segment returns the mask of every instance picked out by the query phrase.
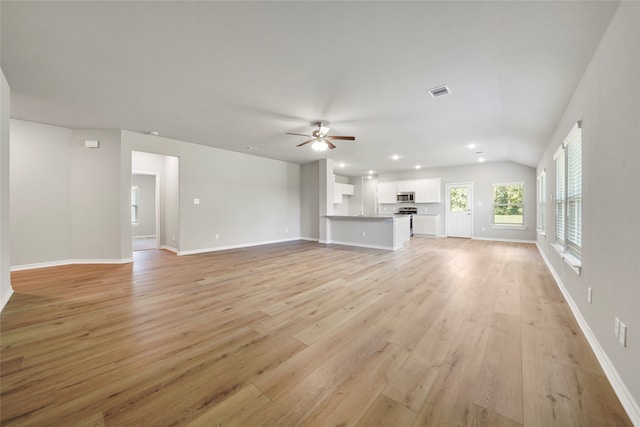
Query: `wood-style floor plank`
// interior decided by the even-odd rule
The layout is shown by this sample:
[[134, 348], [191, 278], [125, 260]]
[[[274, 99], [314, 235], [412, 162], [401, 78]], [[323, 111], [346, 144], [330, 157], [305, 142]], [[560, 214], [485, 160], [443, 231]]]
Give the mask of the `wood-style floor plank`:
[[4, 426], [70, 425], [80, 427], [138, 425], [181, 426], [507, 426], [570, 426], [631, 425], [568, 307], [534, 245], [453, 239], [413, 238], [405, 248], [394, 252], [299, 241], [182, 257], [158, 250], [135, 252], [133, 264], [63, 266], [11, 273], [15, 292], [0, 316], [0, 424]]

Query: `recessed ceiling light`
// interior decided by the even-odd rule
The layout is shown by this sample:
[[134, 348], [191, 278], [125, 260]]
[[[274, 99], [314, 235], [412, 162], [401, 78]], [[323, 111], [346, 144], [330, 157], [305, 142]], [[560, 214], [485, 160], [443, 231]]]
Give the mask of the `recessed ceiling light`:
[[397, 155], [393, 155], [392, 158], [392, 160], [398, 160], [399, 158], [399, 156]]
[[485, 159], [484, 157], [480, 157], [479, 159], [478, 157], [478, 162], [482, 163], [483, 161], [484, 163]]
[[371, 175], [375, 172], [373, 170], [369, 170], [368, 173], [370, 175]]
[[257, 147], [249, 146], [247, 146], [246, 149], [248, 151], [257, 151], [258, 149]]
[[160, 134], [156, 131], [149, 131], [148, 134], [150, 135], [157, 136]]
[[345, 164], [344, 163], [340, 163], [339, 166], [340, 168], [344, 168], [345, 166]]
[[417, 169], [421, 169], [421, 166], [420, 165], [416, 165], [415, 168]]
[[472, 149], [476, 148], [477, 145], [474, 143], [470, 143], [466, 146], [470, 149]]

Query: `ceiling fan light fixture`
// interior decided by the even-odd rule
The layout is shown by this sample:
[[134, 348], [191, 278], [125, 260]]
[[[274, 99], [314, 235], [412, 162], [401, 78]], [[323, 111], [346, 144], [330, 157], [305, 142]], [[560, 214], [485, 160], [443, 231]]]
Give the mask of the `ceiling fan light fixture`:
[[316, 151], [320, 152], [324, 151], [328, 149], [328, 144], [323, 140], [317, 139], [312, 145], [312, 149]]

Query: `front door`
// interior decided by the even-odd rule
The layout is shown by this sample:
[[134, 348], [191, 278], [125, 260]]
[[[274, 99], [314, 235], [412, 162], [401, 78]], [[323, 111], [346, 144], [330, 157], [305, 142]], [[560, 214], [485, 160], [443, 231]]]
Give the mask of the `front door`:
[[457, 184], [446, 184], [445, 188], [446, 192], [446, 198], [445, 229], [447, 237], [471, 238], [472, 218], [472, 183], [461, 183]]

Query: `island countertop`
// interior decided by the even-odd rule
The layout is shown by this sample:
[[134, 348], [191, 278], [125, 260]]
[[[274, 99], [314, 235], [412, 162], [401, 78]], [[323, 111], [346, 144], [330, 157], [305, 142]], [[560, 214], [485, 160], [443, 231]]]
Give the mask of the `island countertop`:
[[366, 220], [370, 220], [393, 219], [398, 217], [390, 214], [374, 214], [372, 215], [328, 215], [325, 217], [332, 219], [349, 219]]
[[360, 216], [356, 215], [328, 215], [324, 217], [328, 219], [327, 227], [329, 238], [325, 243], [334, 243], [355, 246], [393, 250], [400, 249], [406, 241], [410, 240], [410, 216], [402, 215], [378, 214]]

